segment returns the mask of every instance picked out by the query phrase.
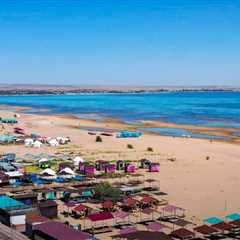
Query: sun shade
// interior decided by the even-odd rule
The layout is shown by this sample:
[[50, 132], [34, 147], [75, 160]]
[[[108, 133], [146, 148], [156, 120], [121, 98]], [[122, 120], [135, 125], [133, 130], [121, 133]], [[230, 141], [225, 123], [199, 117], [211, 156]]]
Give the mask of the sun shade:
[[114, 218], [112, 214], [113, 213], [107, 212], [101, 212], [99, 213], [93, 214], [88, 216], [89, 219], [94, 222], [99, 221], [109, 220]]

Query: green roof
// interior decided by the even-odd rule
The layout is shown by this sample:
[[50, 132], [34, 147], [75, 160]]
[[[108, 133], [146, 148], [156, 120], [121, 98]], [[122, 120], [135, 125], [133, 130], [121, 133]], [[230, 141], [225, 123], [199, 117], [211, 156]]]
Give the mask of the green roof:
[[9, 197], [5, 195], [1, 196], [0, 197], [0, 209], [9, 209], [19, 207], [21, 207], [25, 205], [21, 202]]

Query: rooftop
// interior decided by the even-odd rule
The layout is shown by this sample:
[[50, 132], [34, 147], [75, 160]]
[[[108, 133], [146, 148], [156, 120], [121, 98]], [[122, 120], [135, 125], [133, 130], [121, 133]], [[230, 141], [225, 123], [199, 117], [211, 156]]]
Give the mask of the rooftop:
[[9, 209], [16, 208], [21, 207], [19, 208], [26, 206], [21, 202], [16, 200], [5, 195], [1, 195], [3, 196], [0, 196], [0, 209]]

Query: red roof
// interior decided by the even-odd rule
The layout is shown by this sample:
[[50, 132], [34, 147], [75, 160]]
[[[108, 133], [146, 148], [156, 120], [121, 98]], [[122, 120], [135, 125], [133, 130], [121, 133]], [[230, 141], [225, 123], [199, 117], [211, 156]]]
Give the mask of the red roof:
[[102, 203], [102, 207], [105, 209], [109, 209], [113, 208], [114, 205], [112, 201], [110, 200], [108, 200]]
[[142, 202], [147, 204], [152, 203], [156, 201], [157, 200], [150, 196], [144, 196], [141, 201]]
[[171, 235], [178, 238], [182, 239], [195, 236], [194, 232], [192, 232], [184, 228], [179, 228], [181, 229], [178, 229], [172, 232]]
[[81, 204], [80, 204], [73, 209], [73, 210], [79, 212], [85, 211], [87, 208], [85, 205]]
[[91, 237], [93, 236], [89, 234], [78, 230], [76, 230], [60, 222], [52, 221], [48, 221], [50, 222], [43, 223], [36, 226], [35, 230], [39, 231], [55, 239], [60, 240], [70, 240], [68, 239], [75, 240], [80, 240], [78, 239], [85, 240], [93, 238]]
[[133, 206], [136, 205], [137, 201], [137, 200], [131, 197], [126, 198], [124, 200], [124, 204], [129, 206]]
[[232, 225], [224, 222], [220, 222], [222, 223], [215, 224], [211, 226], [222, 231], [227, 231], [232, 229], [234, 227]]
[[219, 231], [214, 228], [207, 225], [201, 225], [203, 226], [199, 226], [193, 229], [195, 231], [205, 235], [209, 235], [217, 232]]
[[113, 213], [107, 212], [99, 212], [101, 213], [92, 214], [88, 216], [89, 219], [94, 222], [99, 221], [109, 220], [114, 218], [112, 214]]

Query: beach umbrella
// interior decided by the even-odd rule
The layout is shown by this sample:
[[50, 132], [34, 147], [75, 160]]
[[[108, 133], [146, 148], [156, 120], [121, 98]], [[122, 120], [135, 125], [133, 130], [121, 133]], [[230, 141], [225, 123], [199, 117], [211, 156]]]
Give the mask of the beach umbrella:
[[60, 173], [65, 174], [71, 175], [75, 175], [74, 171], [70, 168], [68, 167], [65, 168], [60, 171]]

